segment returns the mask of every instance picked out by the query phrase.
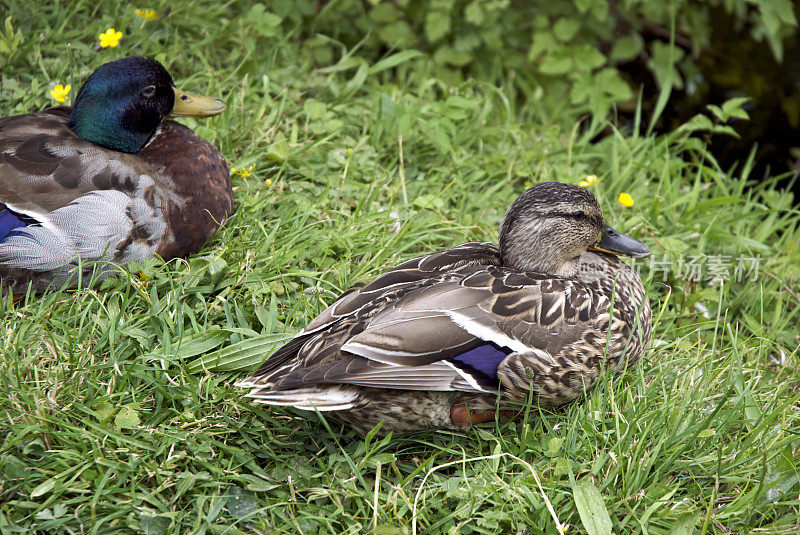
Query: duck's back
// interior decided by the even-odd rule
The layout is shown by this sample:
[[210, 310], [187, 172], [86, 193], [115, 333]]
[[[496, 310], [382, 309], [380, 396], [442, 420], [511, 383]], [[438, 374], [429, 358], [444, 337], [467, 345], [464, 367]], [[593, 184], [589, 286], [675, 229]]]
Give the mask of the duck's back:
[[500, 265], [500, 253], [496, 244], [485, 242], [470, 242], [445, 250], [408, 260], [377, 277], [365, 286], [351, 288], [301, 330], [293, 340], [278, 350], [255, 372], [254, 377], [260, 377], [265, 382], [269, 382], [275, 371], [287, 365], [293, 369], [327, 364], [342, 358], [341, 347], [353, 336], [363, 331], [374, 317], [392, 303], [412, 292], [441, 282], [450, 277], [459, 278], [463, 276], [455, 271], [462, 267]]
[[106, 149], [81, 138], [67, 127], [71, 107], [56, 107], [32, 114], [0, 118], [0, 202], [10, 206], [16, 211], [29, 214], [44, 214], [65, 206], [79, 197], [96, 190], [118, 189], [122, 191], [134, 189], [134, 178], [149, 172], [148, 166], [134, 155]]

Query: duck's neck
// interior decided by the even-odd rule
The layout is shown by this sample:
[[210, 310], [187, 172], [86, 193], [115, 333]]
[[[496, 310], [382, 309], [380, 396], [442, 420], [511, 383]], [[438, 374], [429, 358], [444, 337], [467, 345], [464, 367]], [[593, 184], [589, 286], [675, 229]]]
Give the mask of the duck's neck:
[[568, 261], [564, 263], [559, 267], [554, 270], [553, 274], [563, 277], [568, 278], [577, 278], [579, 274], [580, 270], [580, 257]]
[[633, 268], [614, 255], [602, 253], [587, 252], [580, 257], [577, 278], [582, 282], [588, 284], [598, 284], [605, 289], [609, 296], [613, 293], [618, 306], [630, 306], [637, 310], [644, 299], [645, 293], [640, 277]]
[[580, 256], [566, 261], [561, 260], [555, 261], [552, 256], [546, 255], [541, 255], [535, 259], [529, 256], [515, 255], [513, 249], [510, 255], [508, 251], [503, 251], [502, 262], [503, 265], [516, 270], [522, 271], [539, 273], [558, 276], [568, 278], [577, 278], [580, 271]]
[[126, 153], [137, 153], [145, 147], [157, 130], [160, 121], [155, 122], [137, 113], [135, 109], [129, 109], [89, 102], [77, 102], [70, 115], [69, 128], [82, 138], [107, 148]]

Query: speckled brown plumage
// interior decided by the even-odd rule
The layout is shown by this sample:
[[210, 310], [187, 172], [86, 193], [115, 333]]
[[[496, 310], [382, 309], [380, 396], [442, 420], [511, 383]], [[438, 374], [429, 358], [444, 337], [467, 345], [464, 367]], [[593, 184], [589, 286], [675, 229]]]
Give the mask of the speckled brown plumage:
[[[646, 246], [603, 225], [598, 206], [591, 195], [567, 185], [542, 187], [544, 198], [529, 199], [538, 192], [532, 187], [510, 208], [500, 234], [504, 250], [492, 243], [470, 243], [407, 261], [364, 286], [347, 293], [308, 324], [293, 340], [277, 351], [253, 375], [240, 383], [257, 402], [322, 411], [364, 433], [382, 421], [382, 432], [402, 432], [433, 427], [459, 427], [493, 418], [497, 407], [504, 418], [516, 414], [531, 394], [542, 407], [554, 407], [573, 401], [592, 388], [604, 367], [614, 372], [638, 360], [650, 337], [651, 313], [640, 279], [629, 267], [612, 254], [585, 250], [599, 244], [644, 257]], [[524, 266], [549, 264], [561, 275], [525, 270]], [[550, 190], [559, 193], [548, 200]]]

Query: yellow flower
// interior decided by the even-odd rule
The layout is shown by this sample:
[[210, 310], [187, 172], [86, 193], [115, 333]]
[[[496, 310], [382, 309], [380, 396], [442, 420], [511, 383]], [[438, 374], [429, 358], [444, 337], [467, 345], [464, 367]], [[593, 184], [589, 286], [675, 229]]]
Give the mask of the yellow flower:
[[135, 14], [147, 21], [153, 21], [159, 19], [158, 15], [155, 10], [151, 9], [135, 9]]
[[71, 85], [67, 84], [65, 87], [61, 84], [57, 84], [49, 91], [53, 99], [62, 104], [66, 99], [71, 89]]
[[248, 177], [252, 175], [251, 171], [255, 168], [256, 164], [254, 164], [249, 167], [245, 169], [245, 168], [238, 169], [236, 168], [231, 168], [231, 174], [234, 175], [239, 175], [243, 177]]
[[254, 164], [252, 165], [246, 169], [242, 169], [241, 168], [240, 173], [242, 177], [247, 177], [251, 176], [251, 171], [255, 168], [255, 164]]
[[266, 178], [265, 183], [267, 186], [271, 186], [272, 182], [272, 180], [271, 179], [267, 179]]
[[597, 176], [595, 175], [587, 175], [584, 180], [590, 185], [590, 186], [595, 184], [599, 180]]
[[107, 31], [99, 35], [100, 43], [101, 48], [111, 47], [116, 47], [122, 37], [122, 32], [117, 31], [113, 28], [109, 28]]
[[590, 185], [590, 183], [588, 181], [584, 180], [579, 182], [579, 186], [584, 188], [588, 188]]
[[631, 195], [627, 193], [623, 192], [624, 193], [620, 193], [618, 200], [623, 206], [628, 208], [633, 206], [634, 202], [634, 201]]

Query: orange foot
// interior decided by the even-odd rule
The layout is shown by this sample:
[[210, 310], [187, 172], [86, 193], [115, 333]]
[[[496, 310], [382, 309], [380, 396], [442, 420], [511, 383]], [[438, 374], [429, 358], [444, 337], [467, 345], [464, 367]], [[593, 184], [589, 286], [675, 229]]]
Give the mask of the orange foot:
[[[451, 421], [456, 427], [465, 427], [489, 421], [494, 421], [495, 417], [496, 411], [470, 411], [464, 403], [451, 405], [450, 415]], [[500, 410], [499, 415], [500, 419], [520, 417], [523, 411], [507, 410]]]

